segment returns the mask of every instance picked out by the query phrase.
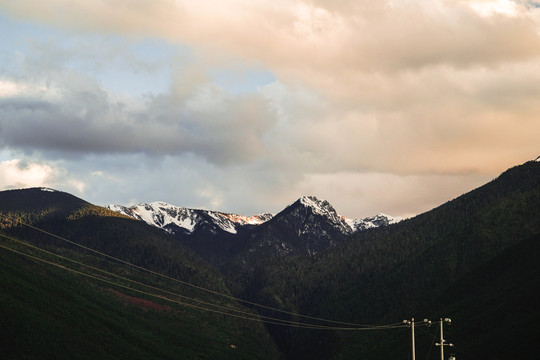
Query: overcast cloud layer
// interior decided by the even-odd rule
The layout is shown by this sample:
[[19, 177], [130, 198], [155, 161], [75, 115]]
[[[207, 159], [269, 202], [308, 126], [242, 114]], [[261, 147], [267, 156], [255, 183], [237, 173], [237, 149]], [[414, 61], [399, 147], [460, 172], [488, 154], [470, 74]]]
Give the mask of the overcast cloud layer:
[[200, 1], [142, 0], [136, 1], [0, 0], [0, 24], [5, 35], [0, 42], [0, 189], [34, 186], [48, 186], [67, 191], [97, 204], [163, 201], [182, 206], [207, 208], [246, 214], [279, 210], [302, 195], [313, 195], [329, 200], [342, 215], [361, 218], [381, 212], [397, 216], [410, 216], [430, 209], [488, 181], [508, 168], [539, 156], [540, 112], [540, 2], [503, 0], [349, 1]]

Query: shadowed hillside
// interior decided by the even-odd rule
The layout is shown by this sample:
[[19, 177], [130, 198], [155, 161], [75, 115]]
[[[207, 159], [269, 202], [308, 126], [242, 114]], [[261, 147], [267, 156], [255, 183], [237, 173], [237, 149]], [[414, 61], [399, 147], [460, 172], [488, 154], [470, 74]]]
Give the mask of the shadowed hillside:
[[[222, 309], [204, 305], [208, 303], [245, 312], [249, 311], [235, 302], [183, 284], [188, 283], [220, 293], [229, 294], [221, 277], [202, 260], [160, 230], [83, 201], [66, 193], [45, 191], [40, 189], [0, 192], [0, 317], [0, 345], [4, 359], [30, 358], [69, 359], [73, 358], [186, 359], [213, 358], [277, 358], [278, 354], [262, 326], [257, 322], [233, 318], [217, 312], [204, 311], [200, 308]], [[120, 259], [116, 261], [70, 243], [66, 239]], [[166, 277], [158, 276], [137, 267], [149, 269]], [[169, 292], [159, 292], [157, 288], [164, 289]]]
[[[540, 233], [540, 162], [529, 162], [507, 171], [490, 183], [415, 218], [382, 228], [371, 230], [354, 235], [341, 245], [313, 256], [288, 259], [276, 259], [260, 265], [256, 270], [241, 281], [244, 285], [242, 295], [297, 312], [356, 323], [389, 323], [412, 317], [452, 317], [456, 311], [455, 304], [447, 300], [450, 293], [468, 308], [468, 313], [480, 314], [474, 317], [456, 319], [455, 323], [469, 329], [480, 327], [483, 322], [490, 323], [491, 312], [487, 311], [478, 297], [490, 303], [505, 297], [506, 293], [499, 283], [504, 275], [507, 283], [513, 281], [520, 284], [523, 279], [509, 271], [484, 283], [483, 291], [474, 294], [471, 289], [457, 285], [466, 276], [474, 278], [481, 269], [496, 258], [503, 259], [506, 251], [515, 246], [523, 246], [524, 252], [530, 251], [533, 255], [523, 258], [524, 266], [536, 266], [535, 259], [539, 254], [533, 240], [521, 242]], [[389, 358], [402, 352], [395, 346], [384, 346], [379, 344], [393, 344], [392, 335], [371, 339], [374, 335], [309, 333], [271, 328], [271, 332], [289, 358], [339, 358], [344, 354], [373, 358]], [[516, 351], [514, 346], [503, 340], [506, 323], [502, 323], [500, 328], [487, 328], [482, 335], [467, 332], [479, 359], [488, 354], [494, 358], [508, 358], [491, 349], [489, 343], [507, 344], [506, 352]], [[527, 303], [527, 295], [518, 295], [511, 304]], [[538, 273], [533, 273], [527, 282], [531, 285], [539, 283]], [[527, 323], [530, 334], [535, 333], [531, 323]], [[405, 333], [403, 340], [394, 343], [407, 345]], [[373, 352], [373, 348], [380, 350], [379, 357]], [[511, 306], [501, 304], [501, 311]], [[500, 271], [506, 271], [502, 262]]]

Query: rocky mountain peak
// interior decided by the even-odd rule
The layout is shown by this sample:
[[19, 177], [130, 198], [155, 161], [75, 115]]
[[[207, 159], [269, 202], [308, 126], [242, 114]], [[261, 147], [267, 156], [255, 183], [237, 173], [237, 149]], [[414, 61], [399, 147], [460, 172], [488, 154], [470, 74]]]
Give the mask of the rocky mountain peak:
[[339, 226], [348, 226], [345, 221], [346, 218], [338, 214], [334, 208], [328, 201], [319, 199], [314, 196], [303, 196], [295, 202], [287, 207], [284, 212], [290, 213], [295, 212], [299, 214], [302, 213], [306, 216], [313, 215], [319, 216], [325, 218], [332, 223], [339, 224]]
[[349, 219], [338, 214], [334, 207], [327, 201], [313, 196], [303, 196], [275, 215], [265, 213], [258, 215], [247, 216], [216, 211], [184, 208], [163, 202], [142, 203], [131, 207], [110, 204], [108, 208], [153, 225], [179, 237], [186, 244], [209, 259], [219, 259], [225, 256], [246, 251], [255, 259], [267, 256], [283, 256], [305, 254], [313, 254], [337, 244], [355, 232], [386, 225], [395, 222], [392, 218], [382, 214], [363, 219]]

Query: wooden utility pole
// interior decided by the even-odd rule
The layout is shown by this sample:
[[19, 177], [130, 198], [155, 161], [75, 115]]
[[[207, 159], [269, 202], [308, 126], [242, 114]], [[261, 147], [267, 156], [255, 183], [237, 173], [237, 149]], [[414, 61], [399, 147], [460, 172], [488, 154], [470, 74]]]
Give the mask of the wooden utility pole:
[[[412, 353], [412, 360], [415, 360], [415, 341], [414, 322], [414, 318], [410, 319], [412, 320], [403, 320], [403, 323], [407, 325], [411, 326], [411, 335]], [[424, 319], [423, 322], [425, 326], [431, 326], [431, 321], [427, 320], [429, 319]]]
[[[440, 346], [441, 350], [440, 355], [441, 353], [441, 360], [444, 360], [444, 346], [448, 346], [452, 347], [454, 345], [450, 343], [445, 343], [444, 337], [443, 334], [443, 320], [441, 317], [440, 322], [440, 343], [436, 343], [437, 346]], [[451, 322], [451, 319], [445, 317], [444, 322], [447, 322], [450, 326]]]
[[411, 323], [412, 341], [412, 360], [415, 360], [415, 343], [414, 326], [414, 318], [411, 319]]
[[412, 360], [415, 360], [415, 343], [414, 324], [414, 319], [413, 317], [410, 321], [408, 320], [403, 320], [403, 323], [408, 325], [411, 326], [411, 335], [412, 353]]

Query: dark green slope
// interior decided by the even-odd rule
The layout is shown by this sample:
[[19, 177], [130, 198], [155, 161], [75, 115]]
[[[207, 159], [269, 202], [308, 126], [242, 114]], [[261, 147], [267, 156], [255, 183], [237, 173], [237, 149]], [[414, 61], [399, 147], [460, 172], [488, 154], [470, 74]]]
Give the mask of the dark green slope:
[[437, 299], [440, 307], [460, 321], [454, 322], [450, 334], [456, 344], [455, 354], [464, 359], [470, 354], [481, 354], [482, 358], [497, 359], [523, 359], [528, 357], [537, 340], [533, 334], [540, 321], [540, 309], [538, 305], [538, 294], [540, 294], [540, 268], [538, 264], [540, 253], [540, 233], [523, 240], [512, 246], [495, 258], [457, 280]]
[[[537, 305], [540, 291], [540, 269], [537, 264], [540, 253], [540, 233], [524, 239], [511, 246], [497, 256], [473, 269], [453, 282], [447, 283], [444, 291], [435, 299], [424, 305], [421, 310], [411, 312], [402, 318], [410, 319], [416, 315], [416, 321], [421, 323], [424, 317], [438, 322], [441, 317], [449, 317], [453, 320], [451, 326], [444, 325], [444, 338], [455, 346], [444, 350], [446, 354], [454, 353], [458, 359], [524, 359], [529, 357], [531, 348], [537, 343], [536, 332], [540, 318], [540, 310]], [[337, 338], [342, 347], [338, 350], [334, 349], [334, 358], [347, 358], [360, 357], [370, 359], [384, 359], [388, 358], [405, 359], [410, 358], [410, 328], [367, 334], [341, 334]], [[440, 340], [439, 324], [427, 328], [422, 326], [416, 329], [416, 358], [436, 360], [440, 359], [440, 349], [432, 344]], [[417, 293], [418, 298], [427, 294], [429, 289], [424, 293]]]
[[[483, 302], [467, 300], [476, 296], [487, 301], [504, 298], [504, 290], [498, 286], [498, 278], [486, 282], [486, 290], [475, 295], [472, 290], [455, 285], [465, 276], [472, 275], [496, 257], [502, 258], [509, 249], [529, 237], [540, 233], [540, 162], [529, 162], [507, 171], [490, 183], [426, 213], [395, 225], [360, 233], [339, 246], [310, 257], [274, 260], [259, 267], [249, 280], [243, 294], [259, 301], [303, 313], [355, 323], [389, 323], [412, 317], [452, 317], [457, 303], [443, 302], [450, 290], [455, 288], [454, 295], [466, 303], [470, 312], [485, 315]], [[270, 329], [281, 348], [293, 358], [345, 358], [352, 356], [383, 359], [405, 353], [408, 345], [407, 334], [395, 335], [399, 330], [389, 334], [353, 334], [312, 332]], [[488, 342], [506, 343], [496, 340], [504, 334], [505, 323], [501, 329], [488, 328], [486, 335], [467, 334], [476, 349], [485, 349]], [[487, 320], [488, 315], [455, 320], [456, 323], [468, 322], [470, 329]], [[528, 245], [533, 256], [522, 260], [532, 264], [539, 248]], [[523, 280], [509, 271], [508, 279], [519, 283]], [[530, 334], [534, 333], [534, 328], [527, 328]], [[507, 351], [512, 351], [511, 345], [507, 343]], [[518, 305], [524, 298], [513, 302]], [[483, 353], [475, 353], [481, 359]]]
[[[262, 326], [258, 323], [195, 309], [128, 289], [124, 286], [153, 293], [157, 292], [25, 246], [17, 241], [27, 242], [74, 260], [141, 282], [164, 288], [175, 293], [245, 311], [239, 304], [117, 262], [11, 220], [17, 218], [30, 225], [154, 271], [222, 293], [228, 293], [221, 276], [198, 257], [181, 246], [165, 233], [140, 222], [123, 217], [65, 193], [44, 191], [40, 189], [0, 192], [0, 245], [103, 279], [107, 282], [97, 280], [0, 248], [0, 346], [3, 358], [10, 359], [108, 359], [150, 359], [279, 358], [275, 348]], [[182, 297], [166, 296], [192, 304], [201, 305]]]
[[205, 287], [226, 293], [226, 288], [219, 274], [210, 268], [208, 264], [165, 233], [142, 222], [120, 215], [115, 212], [88, 203], [67, 193], [44, 191], [38, 188], [0, 192], [0, 227], [7, 233], [49, 249], [70, 249], [89, 256], [95, 256], [96, 254], [74, 246], [57, 238], [10, 220], [20, 219], [25, 223], [61, 237], [140, 266], [171, 276], [181, 278], [185, 281], [197, 284], [205, 284]]
[[2, 320], [0, 324], [0, 347], [2, 351], [2, 359], [205, 359], [226, 358], [230, 359], [275, 358], [275, 353], [270, 345], [264, 342], [264, 335], [261, 330], [248, 324], [237, 324], [223, 318], [163, 302], [159, 308], [155, 299], [149, 305], [141, 306], [124, 301], [106, 287], [84, 280], [80, 276], [70, 275], [64, 271], [33, 263], [0, 248], [0, 311]]

